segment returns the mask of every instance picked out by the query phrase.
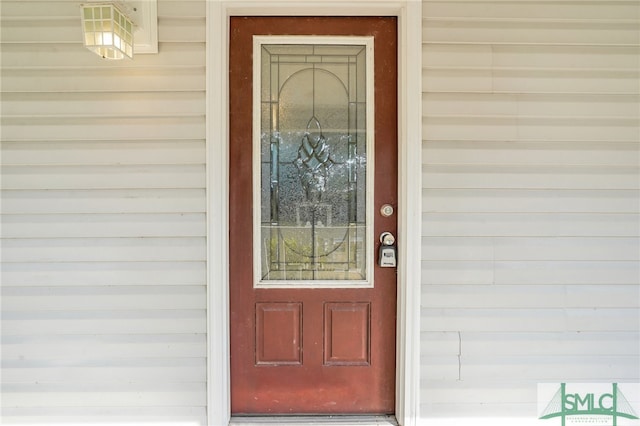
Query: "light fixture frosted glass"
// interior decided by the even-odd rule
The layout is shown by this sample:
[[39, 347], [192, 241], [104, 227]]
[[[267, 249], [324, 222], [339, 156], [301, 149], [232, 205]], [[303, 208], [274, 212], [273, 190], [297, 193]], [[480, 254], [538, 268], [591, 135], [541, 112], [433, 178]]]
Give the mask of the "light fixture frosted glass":
[[133, 26], [132, 21], [113, 4], [84, 4], [81, 9], [84, 40], [84, 45], [89, 49], [93, 51], [100, 56], [107, 59], [122, 59], [126, 56], [132, 59], [133, 55]]

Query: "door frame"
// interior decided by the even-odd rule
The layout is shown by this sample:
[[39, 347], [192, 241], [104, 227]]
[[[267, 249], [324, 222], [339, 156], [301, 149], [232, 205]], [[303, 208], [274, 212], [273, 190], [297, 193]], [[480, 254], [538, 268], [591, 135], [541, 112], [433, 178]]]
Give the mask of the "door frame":
[[206, 85], [207, 241], [207, 407], [209, 425], [228, 425], [231, 417], [230, 404], [228, 257], [229, 228], [228, 105], [228, 72], [229, 20], [231, 16], [395, 16], [398, 20], [398, 197], [398, 275], [396, 349], [396, 419], [401, 426], [412, 426], [418, 423], [420, 365], [421, 199], [422, 91], [422, 0], [357, 0], [334, 2], [289, 0], [275, 2], [207, 0], [206, 5], [206, 38], [207, 44]]

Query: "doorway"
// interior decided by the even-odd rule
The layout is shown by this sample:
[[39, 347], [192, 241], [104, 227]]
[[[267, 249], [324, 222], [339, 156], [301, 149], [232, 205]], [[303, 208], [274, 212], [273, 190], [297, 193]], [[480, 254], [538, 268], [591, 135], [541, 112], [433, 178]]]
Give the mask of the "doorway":
[[395, 17], [296, 17], [232, 17], [230, 26], [229, 100], [229, 281], [231, 364], [231, 410], [233, 414], [390, 414], [395, 410], [397, 273], [393, 264], [381, 265], [382, 243], [378, 237], [386, 233], [397, 235], [398, 184], [397, 177], [397, 23]]

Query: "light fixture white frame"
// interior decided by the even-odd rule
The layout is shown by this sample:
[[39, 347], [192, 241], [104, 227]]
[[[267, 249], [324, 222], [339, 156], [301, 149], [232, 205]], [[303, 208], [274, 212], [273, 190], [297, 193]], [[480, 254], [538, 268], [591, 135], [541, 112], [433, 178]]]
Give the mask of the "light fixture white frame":
[[399, 195], [398, 216], [399, 223], [398, 238], [399, 261], [398, 266], [398, 306], [396, 344], [396, 418], [401, 426], [416, 426], [419, 420], [420, 332], [421, 173], [422, 85], [422, 0], [375, 0], [321, 1], [284, 0], [279, 2], [208, 0], [207, 5], [207, 233], [208, 238], [207, 285], [208, 360], [207, 399], [208, 424], [218, 426], [230, 424], [230, 402], [228, 260], [229, 204], [228, 129], [228, 67], [229, 17], [237, 16], [396, 16], [398, 20]]
[[[262, 45], [269, 44], [284, 45], [288, 44], [307, 45], [322, 44], [327, 45], [355, 45], [364, 47], [366, 51], [365, 63], [366, 110], [366, 188], [373, 188], [375, 172], [374, 107], [374, 38], [370, 36], [270, 36], [253, 36], [253, 58], [257, 58], [253, 63], [253, 88], [253, 122], [253, 200], [254, 206], [260, 206], [262, 201], [261, 196], [261, 118], [261, 65]], [[374, 232], [373, 193], [368, 193], [365, 201], [366, 227], [366, 240], [365, 246], [366, 265], [365, 278], [360, 280], [315, 280], [311, 279], [291, 281], [281, 280], [262, 280], [262, 247], [258, 244], [253, 244], [253, 252], [254, 288], [374, 288]], [[256, 208], [253, 212], [253, 229], [254, 235], [262, 235], [262, 222], [260, 209]]]

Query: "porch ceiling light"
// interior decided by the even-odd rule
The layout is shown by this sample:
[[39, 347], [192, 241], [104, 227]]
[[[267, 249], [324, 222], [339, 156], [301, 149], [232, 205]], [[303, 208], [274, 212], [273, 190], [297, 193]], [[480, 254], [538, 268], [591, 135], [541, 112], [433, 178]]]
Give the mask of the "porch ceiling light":
[[113, 4], [99, 4], [86, 4], [82, 5], [81, 12], [85, 47], [102, 57], [108, 59], [122, 59], [126, 56], [132, 59], [134, 42], [133, 37], [134, 26], [132, 21], [117, 7]]

